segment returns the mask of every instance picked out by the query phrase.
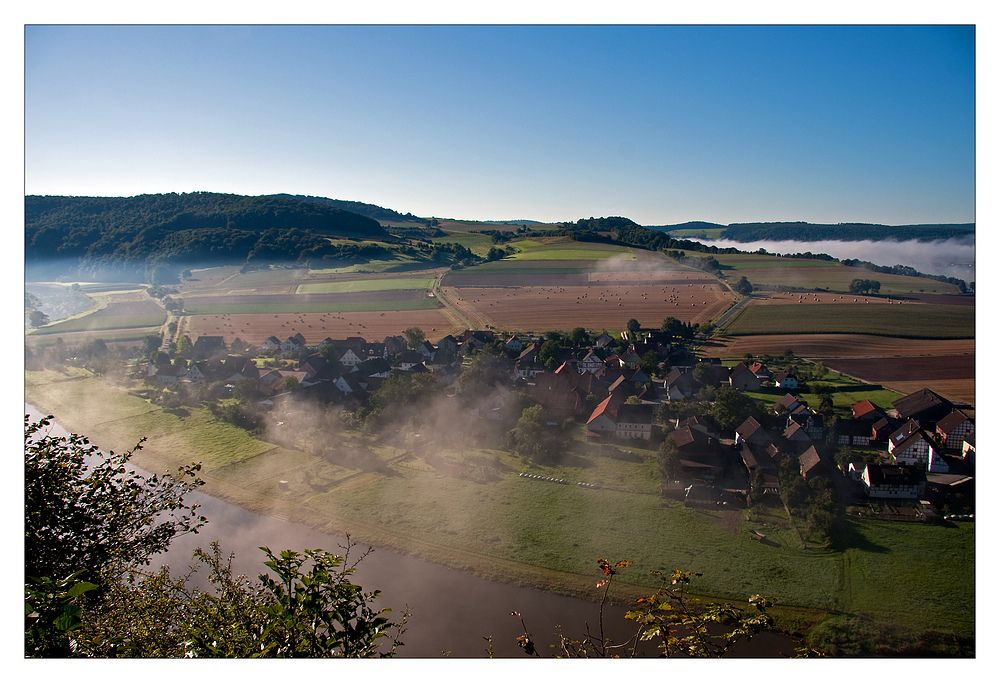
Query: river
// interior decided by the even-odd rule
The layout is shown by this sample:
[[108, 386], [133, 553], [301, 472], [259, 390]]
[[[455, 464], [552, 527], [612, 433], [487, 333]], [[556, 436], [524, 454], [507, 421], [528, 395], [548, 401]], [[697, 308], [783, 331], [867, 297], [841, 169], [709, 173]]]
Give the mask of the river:
[[[497, 657], [525, 657], [514, 640], [521, 631], [520, 622], [510, 615], [512, 611], [520, 611], [543, 656], [555, 653], [548, 646], [555, 643], [557, 624], [571, 637], [581, 637], [588, 622], [592, 630], [597, 628], [599, 603], [518, 585], [483, 579], [472, 574], [379, 547], [362, 562], [354, 579], [367, 590], [381, 589], [380, 606], [393, 608], [392, 617], [398, 618], [406, 606], [411, 613], [399, 657], [483, 657], [487, 654], [485, 636], [492, 635]], [[209, 522], [198, 534], [177, 538], [169, 551], [157, 560], [180, 571], [190, 563], [192, 551], [220, 538], [223, 553], [235, 553], [234, 569], [253, 578], [263, 569], [260, 546], [268, 546], [273, 550], [315, 548], [336, 552], [345, 539], [280, 519], [262, 516], [198, 491], [188, 501], [198, 503]], [[733, 650], [736, 656], [791, 656], [795, 643], [777, 634], [763, 634]], [[609, 636], [621, 641], [630, 633], [630, 623], [623, 620], [624, 606], [616, 605], [606, 608], [605, 627]], [[45, 414], [25, 403], [25, 412], [35, 419]], [[67, 431], [54, 422], [49, 429], [53, 435], [65, 435]], [[581, 585], [593, 587], [599, 577], [595, 566], [595, 576]]]

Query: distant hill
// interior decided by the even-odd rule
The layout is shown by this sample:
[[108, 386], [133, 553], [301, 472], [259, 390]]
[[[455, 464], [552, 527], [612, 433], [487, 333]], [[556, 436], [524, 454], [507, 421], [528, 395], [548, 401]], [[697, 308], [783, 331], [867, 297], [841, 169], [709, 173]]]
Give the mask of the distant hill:
[[280, 194], [270, 196], [281, 198], [313, 203], [318, 205], [331, 207], [370, 218], [377, 221], [410, 221], [426, 223], [427, 219], [421, 218], [409, 213], [404, 214], [391, 209], [385, 208], [377, 205], [354, 201], [325, 198], [316, 196]]
[[327, 256], [336, 251], [327, 237], [384, 239], [390, 237], [376, 220], [331, 206], [279, 196], [247, 196], [204, 192], [113, 197], [25, 196], [25, 254], [27, 275], [46, 270], [47, 263], [58, 262], [58, 272], [100, 274], [105, 277], [173, 278], [181, 268], [211, 264], [247, 263], [255, 260], [300, 261]]
[[665, 232], [676, 230], [718, 229], [727, 227], [726, 225], [703, 221], [689, 221], [683, 223], [668, 225], [651, 225], [643, 226], [649, 229]]
[[545, 223], [541, 221], [526, 219], [511, 219], [507, 220], [484, 220], [479, 222], [492, 225], [544, 225]]
[[794, 240], [803, 241], [826, 240], [852, 241], [869, 240], [919, 240], [924, 241], [975, 236], [975, 224], [928, 224], [891, 226], [880, 224], [852, 223], [830, 224], [816, 224], [804, 222], [731, 223], [722, 234], [723, 239], [745, 242], [760, 240]]

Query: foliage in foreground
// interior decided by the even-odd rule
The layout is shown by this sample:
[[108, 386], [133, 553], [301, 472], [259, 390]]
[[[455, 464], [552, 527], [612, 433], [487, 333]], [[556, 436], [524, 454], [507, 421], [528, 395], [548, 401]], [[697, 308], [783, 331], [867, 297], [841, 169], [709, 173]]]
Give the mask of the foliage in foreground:
[[365, 657], [394, 655], [405, 623], [390, 622], [387, 609], [374, 608], [379, 591], [367, 592], [349, 580], [369, 551], [350, 564], [351, 538], [340, 556], [319, 549], [273, 553], [265, 547], [267, 573], [262, 573], [255, 582], [231, 572], [232, 555], [224, 562], [218, 545], [194, 554], [208, 574], [209, 591], [194, 588], [195, 566], [178, 578], [165, 567], [156, 573], [146, 569], [153, 556], [167, 549], [176, 536], [198, 530], [206, 521], [183, 498], [203, 483], [194, 476], [200, 466], [183, 467], [178, 477], [138, 474], [127, 465], [134, 451], [105, 456], [82, 435], [52, 436], [44, 431], [52, 418], [33, 422], [25, 415], [25, 453], [26, 499], [25, 654], [34, 657]]

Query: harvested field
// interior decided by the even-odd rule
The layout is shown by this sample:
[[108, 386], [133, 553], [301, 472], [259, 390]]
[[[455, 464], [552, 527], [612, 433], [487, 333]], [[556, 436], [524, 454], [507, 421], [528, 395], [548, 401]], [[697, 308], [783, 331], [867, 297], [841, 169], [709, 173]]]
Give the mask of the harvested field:
[[672, 316], [687, 322], [706, 322], [718, 316], [731, 305], [736, 297], [716, 283], [692, 286], [649, 285], [643, 286], [623, 285], [487, 287], [446, 287], [443, 293], [453, 305], [470, 314], [487, 318], [496, 328], [508, 330], [541, 331], [555, 329], [569, 329], [579, 326], [595, 330], [620, 328], [630, 318], [635, 318], [644, 326], [658, 326], [665, 317]]
[[156, 327], [121, 329], [123, 330], [96, 330], [92, 331], [57, 333], [45, 335], [25, 335], [25, 346], [32, 348], [39, 348], [53, 345], [60, 341], [69, 347], [87, 344], [99, 339], [103, 341], [109, 346], [119, 345], [128, 346], [133, 346], [139, 343], [148, 335], [160, 335], [161, 326]]
[[282, 339], [299, 331], [304, 336], [309, 344], [315, 344], [328, 336], [332, 338], [343, 338], [349, 336], [362, 336], [370, 340], [380, 340], [387, 336], [399, 334], [409, 327], [419, 327], [431, 338], [436, 339], [447, 334], [460, 332], [464, 326], [447, 315], [444, 308], [432, 310], [368, 312], [364, 313], [301, 313], [206, 315], [193, 315], [186, 318], [187, 323], [186, 332], [193, 338], [199, 335], [222, 335], [229, 344], [235, 336], [254, 345], [261, 343], [269, 336], [274, 335]]
[[924, 356], [975, 355], [975, 339], [945, 340], [905, 339], [857, 334], [804, 334], [800, 335], [766, 335], [731, 337], [723, 340], [719, 346], [707, 347], [704, 355], [740, 358], [747, 353], [779, 355], [791, 348], [797, 356], [808, 358], [886, 358]]
[[186, 312], [193, 315], [201, 315], [287, 313], [372, 312], [434, 309], [442, 306], [435, 298], [428, 296], [427, 290], [388, 290], [346, 294], [256, 295], [233, 295], [188, 297], [184, 302]]
[[973, 338], [975, 333], [975, 308], [934, 304], [897, 304], [825, 303], [761, 304], [758, 300], [750, 304], [726, 330], [729, 335], [756, 335], [772, 333], [798, 334], [821, 333], [854, 333], [919, 338]]
[[851, 303], [877, 305], [917, 305], [911, 300], [890, 299], [890, 298], [826, 292], [776, 292], [772, 293], [766, 292], [754, 297], [753, 306], [762, 305], [816, 304]]
[[830, 359], [824, 361], [828, 367], [837, 371], [894, 389], [903, 393], [909, 393], [926, 386], [953, 400], [975, 403], [975, 355], [953, 355], [926, 357], [885, 359], [881, 358]]

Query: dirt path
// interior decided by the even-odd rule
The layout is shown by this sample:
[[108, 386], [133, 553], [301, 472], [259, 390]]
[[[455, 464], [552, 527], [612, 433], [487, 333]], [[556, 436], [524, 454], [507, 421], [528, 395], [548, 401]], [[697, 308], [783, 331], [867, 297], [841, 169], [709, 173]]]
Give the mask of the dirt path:
[[431, 291], [438, 300], [444, 307], [444, 313], [461, 325], [470, 330], [493, 328], [492, 322], [488, 318], [460, 308], [443, 294], [442, 281], [446, 273], [441, 273], [435, 279]]

